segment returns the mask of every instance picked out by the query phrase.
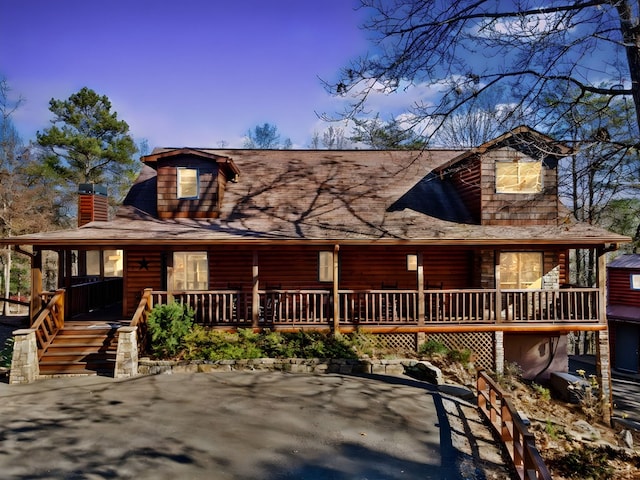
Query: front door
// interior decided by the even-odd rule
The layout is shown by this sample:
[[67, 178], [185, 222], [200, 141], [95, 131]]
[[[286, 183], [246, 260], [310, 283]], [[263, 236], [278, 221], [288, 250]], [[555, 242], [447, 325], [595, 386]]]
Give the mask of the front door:
[[639, 342], [640, 334], [638, 325], [626, 323], [618, 323], [616, 327], [615, 346], [615, 369], [636, 373], [638, 372], [638, 364]]

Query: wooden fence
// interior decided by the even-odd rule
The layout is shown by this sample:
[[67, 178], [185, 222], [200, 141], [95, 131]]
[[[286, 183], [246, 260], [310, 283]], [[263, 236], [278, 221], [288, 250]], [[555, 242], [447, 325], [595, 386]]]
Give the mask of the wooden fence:
[[497, 384], [483, 371], [479, 371], [477, 379], [477, 400], [479, 409], [491, 424], [506, 447], [521, 480], [552, 480], [551, 475], [535, 445], [534, 436], [528, 430], [517, 411], [507, 396], [502, 392]]

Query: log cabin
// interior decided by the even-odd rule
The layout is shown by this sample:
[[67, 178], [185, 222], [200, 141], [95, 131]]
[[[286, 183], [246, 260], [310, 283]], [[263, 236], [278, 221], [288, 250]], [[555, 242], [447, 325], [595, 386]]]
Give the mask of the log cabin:
[[640, 255], [636, 254], [620, 255], [608, 264], [608, 272], [607, 276], [608, 288], [607, 317], [609, 322], [612, 366], [618, 370], [630, 373], [638, 373], [640, 369]]
[[[106, 219], [103, 191], [90, 185], [81, 186], [79, 205], [81, 225], [74, 229], [14, 237], [4, 241], [32, 255], [32, 319], [42, 310], [42, 251], [54, 251], [59, 257], [58, 286], [66, 299], [61, 317], [70, 319], [105, 302], [105, 295], [121, 303], [122, 318], [133, 319], [141, 304], [149, 306], [174, 300], [193, 306], [199, 323], [214, 328], [314, 329], [347, 332], [358, 329], [376, 334], [389, 345], [415, 349], [428, 338], [440, 341], [452, 348], [469, 348], [479, 366], [501, 373], [506, 361], [519, 364], [528, 378], [543, 378], [553, 371], [568, 369], [566, 334], [582, 330], [597, 332], [601, 373], [607, 382], [609, 366], [605, 296], [606, 254], [630, 238], [573, 220], [558, 196], [558, 161], [572, 152], [567, 146], [523, 125], [474, 149], [431, 149], [419, 151], [256, 150], [195, 148], [159, 148], [142, 158], [142, 170], [113, 219]], [[571, 285], [568, 262], [573, 249], [591, 249], [598, 257], [598, 285]]]

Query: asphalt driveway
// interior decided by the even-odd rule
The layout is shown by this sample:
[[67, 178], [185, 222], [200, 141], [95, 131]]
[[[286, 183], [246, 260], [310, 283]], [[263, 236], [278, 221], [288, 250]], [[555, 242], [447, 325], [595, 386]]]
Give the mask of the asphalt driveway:
[[101, 377], [76, 377], [41, 381], [28, 385], [0, 384], [0, 476], [4, 479], [284, 479], [471, 479], [510, 478], [494, 443], [473, 407], [460, 400], [437, 393], [430, 385], [407, 378], [290, 374], [278, 372], [240, 372], [236, 373], [182, 374], [139, 377], [122, 381]]

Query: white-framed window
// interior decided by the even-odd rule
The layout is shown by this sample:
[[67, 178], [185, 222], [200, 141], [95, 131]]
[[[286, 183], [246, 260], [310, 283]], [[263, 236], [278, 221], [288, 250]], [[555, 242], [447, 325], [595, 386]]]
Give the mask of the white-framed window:
[[173, 291], [180, 291], [208, 290], [209, 278], [208, 256], [207, 252], [173, 252]]
[[630, 277], [630, 288], [633, 290], [640, 290], [640, 274], [631, 274]]
[[542, 190], [542, 162], [538, 161], [530, 161], [519, 160], [515, 161], [497, 161], [495, 165], [496, 171], [496, 193], [524, 193], [528, 194], [535, 193], [540, 193]]
[[177, 168], [177, 198], [198, 198], [199, 194], [199, 178], [198, 169], [194, 168], [185, 168]]
[[334, 251], [320, 251], [318, 257], [318, 280], [321, 282], [334, 282], [333, 273]]
[[539, 289], [542, 287], [543, 265], [543, 256], [542, 252], [500, 252], [500, 287], [504, 289]]

